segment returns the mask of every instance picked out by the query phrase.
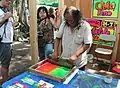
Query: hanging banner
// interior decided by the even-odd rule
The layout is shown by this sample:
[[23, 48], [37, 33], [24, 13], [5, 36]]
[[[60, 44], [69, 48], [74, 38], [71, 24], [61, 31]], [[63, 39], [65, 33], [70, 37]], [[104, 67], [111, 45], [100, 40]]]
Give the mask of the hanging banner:
[[[86, 21], [90, 24], [91, 28], [92, 35], [93, 37], [93, 41], [95, 45], [97, 43], [99, 39], [99, 35], [102, 34], [112, 35], [115, 36], [116, 29], [117, 25], [115, 21], [104, 20], [96, 19], [87, 19]], [[113, 45], [111, 43], [111, 42], [101, 42], [101, 44]]]
[[120, 0], [93, 0], [93, 4], [92, 15], [94, 17], [98, 17], [111, 18], [117, 18], [118, 17], [119, 7]]
[[44, 5], [54, 7], [58, 7], [58, 0], [37, 0], [37, 4], [40, 5]]

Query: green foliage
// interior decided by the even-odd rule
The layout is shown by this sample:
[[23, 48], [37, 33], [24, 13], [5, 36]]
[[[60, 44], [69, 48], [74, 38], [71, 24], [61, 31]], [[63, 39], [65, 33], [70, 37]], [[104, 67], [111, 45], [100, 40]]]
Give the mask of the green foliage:
[[17, 26], [13, 27], [15, 28], [14, 36], [14, 40], [19, 40], [19, 38], [23, 39], [29, 37], [28, 32], [29, 28], [26, 20], [28, 19], [26, 19], [25, 10], [28, 6], [27, 7], [28, 3], [27, 5], [28, 1], [29, 0], [12, 0], [12, 5], [10, 9], [13, 13], [14, 24], [15, 23], [17, 23]]

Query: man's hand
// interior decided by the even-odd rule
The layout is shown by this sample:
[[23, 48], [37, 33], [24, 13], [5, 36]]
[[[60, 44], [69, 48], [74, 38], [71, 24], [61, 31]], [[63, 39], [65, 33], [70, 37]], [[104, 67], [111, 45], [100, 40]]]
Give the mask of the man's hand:
[[78, 59], [77, 55], [76, 54], [72, 55], [69, 59], [69, 62], [71, 63], [75, 63], [73, 62]]
[[56, 52], [54, 51], [52, 55], [53, 60], [54, 59], [58, 59], [58, 52]]
[[12, 13], [10, 12], [6, 12], [4, 15], [4, 19], [6, 19], [6, 20], [10, 18], [11, 16], [12, 18]]

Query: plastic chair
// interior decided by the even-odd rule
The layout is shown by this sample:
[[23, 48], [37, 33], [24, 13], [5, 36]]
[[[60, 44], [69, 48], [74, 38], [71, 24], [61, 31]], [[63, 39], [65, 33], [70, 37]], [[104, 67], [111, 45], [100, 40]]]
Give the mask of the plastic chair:
[[[102, 60], [103, 58], [101, 58], [101, 56], [104, 56], [104, 57], [106, 56], [109, 57], [106, 59], [110, 61], [110, 65], [109, 65], [108, 71], [110, 71], [111, 68], [111, 64], [112, 64], [112, 53], [113, 53], [114, 45], [115, 44], [116, 37], [112, 35], [100, 34], [98, 43], [96, 44], [96, 49], [95, 49], [95, 56], [97, 58], [98, 61], [98, 58], [101, 58]], [[111, 45], [104, 44], [104, 43], [108, 43], [109, 42]], [[102, 45], [101, 42], [104, 42]], [[105, 59], [105, 58], [104, 59]]]

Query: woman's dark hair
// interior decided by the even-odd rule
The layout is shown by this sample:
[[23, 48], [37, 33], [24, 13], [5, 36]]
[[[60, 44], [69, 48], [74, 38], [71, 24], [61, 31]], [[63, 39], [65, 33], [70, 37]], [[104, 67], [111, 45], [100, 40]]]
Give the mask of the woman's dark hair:
[[55, 18], [54, 13], [54, 9], [53, 8], [49, 8], [49, 17], [54, 19]]
[[39, 14], [39, 13], [41, 10], [45, 11], [46, 14], [46, 18], [49, 18], [48, 11], [46, 7], [42, 6], [43, 7], [39, 7], [37, 11], [37, 19], [40, 19]]
[[71, 14], [73, 18], [77, 25], [78, 25], [81, 20], [82, 22], [83, 16], [82, 18], [82, 14], [80, 10], [74, 7], [67, 7], [64, 13], [64, 19], [66, 14]]
[[53, 8], [49, 8], [49, 12], [50, 16], [52, 14], [54, 14], [54, 9]]

